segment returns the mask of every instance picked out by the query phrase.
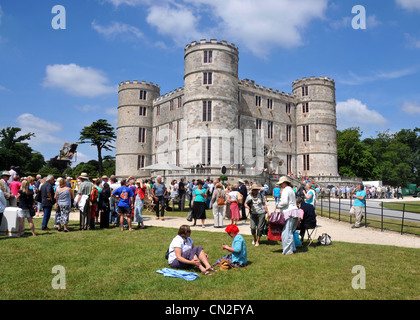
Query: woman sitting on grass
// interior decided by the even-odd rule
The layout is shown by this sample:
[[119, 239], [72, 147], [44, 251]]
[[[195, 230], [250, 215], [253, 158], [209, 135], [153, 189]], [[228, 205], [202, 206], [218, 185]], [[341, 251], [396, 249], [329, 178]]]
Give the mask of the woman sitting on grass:
[[211, 271], [215, 271], [211, 266], [208, 261], [208, 255], [204, 251], [201, 246], [194, 246], [193, 241], [190, 237], [191, 233], [190, 227], [187, 225], [182, 225], [179, 229], [178, 234], [172, 241], [169, 247], [169, 254], [168, 261], [169, 265], [173, 268], [177, 268], [184, 269], [194, 266], [198, 267], [203, 275], [212, 275]]
[[223, 245], [221, 249], [231, 252], [230, 254], [224, 256], [216, 262], [216, 264], [220, 263], [221, 259], [228, 260], [233, 266], [238, 267], [245, 267], [247, 264], [247, 253], [245, 241], [243, 237], [239, 233], [239, 228], [235, 225], [232, 224], [227, 226], [225, 230], [233, 240], [231, 247], [227, 245]]

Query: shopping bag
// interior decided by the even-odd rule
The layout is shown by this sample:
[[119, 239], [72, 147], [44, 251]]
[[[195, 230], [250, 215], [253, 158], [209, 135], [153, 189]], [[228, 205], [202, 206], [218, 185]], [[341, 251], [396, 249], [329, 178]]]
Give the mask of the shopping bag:
[[269, 224], [269, 228], [267, 236], [267, 240], [274, 241], [281, 241], [281, 235], [283, 227], [279, 225], [273, 224]]

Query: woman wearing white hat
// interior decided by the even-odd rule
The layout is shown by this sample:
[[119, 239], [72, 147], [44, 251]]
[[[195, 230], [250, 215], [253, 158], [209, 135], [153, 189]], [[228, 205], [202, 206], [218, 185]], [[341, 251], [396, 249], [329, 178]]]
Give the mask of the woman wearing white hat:
[[293, 236], [295, 231], [297, 227], [300, 216], [299, 210], [296, 203], [296, 199], [295, 194], [292, 188], [292, 183], [289, 177], [285, 176], [282, 176], [277, 184], [281, 187], [282, 191], [280, 200], [277, 206], [278, 208], [282, 209], [286, 223], [283, 229], [281, 237], [282, 238], [283, 254], [286, 255], [292, 254], [296, 249]]

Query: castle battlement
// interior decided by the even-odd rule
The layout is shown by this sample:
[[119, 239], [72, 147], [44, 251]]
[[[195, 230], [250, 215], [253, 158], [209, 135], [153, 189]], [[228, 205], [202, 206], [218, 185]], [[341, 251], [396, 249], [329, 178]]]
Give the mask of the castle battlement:
[[219, 40], [213, 39], [208, 40], [204, 39], [199, 40], [201, 41], [192, 41], [190, 44], [186, 45], [185, 50], [186, 51], [193, 48], [198, 45], [209, 44], [216, 44], [225, 46], [230, 48], [233, 49], [238, 52], [239, 50], [237, 46], [233, 43], [229, 43], [225, 40], [217, 41]]
[[131, 81], [127, 80], [128, 81], [122, 82], [119, 85], [119, 87], [127, 85], [135, 85], [139, 84], [142, 85], [151, 86], [160, 89], [160, 86], [157, 84], [155, 84], [152, 82], [147, 83], [147, 82], [143, 80], [139, 82], [140, 81], [136, 80]]
[[278, 89], [268, 88], [265, 86], [261, 86], [258, 84], [256, 84], [254, 80], [244, 79], [239, 81], [239, 85], [242, 85], [246, 87], [251, 88], [262, 91], [269, 94], [272, 94], [284, 97], [294, 97], [290, 94], [292, 93], [286, 93], [283, 91], [280, 92]]
[[316, 80], [321, 80], [325, 82], [331, 82], [332, 86], [333, 85], [335, 84], [335, 80], [331, 78], [322, 76], [317, 77], [313, 76], [312, 76], [309, 78], [303, 77], [303, 78], [293, 81], [292, 86], [295, 86], [301, 83], [302, 82], [306, 82]]
[[158, 103], [160, 103], [165, 101], [170, 100], [183, 94], [184, 88], [182, 87], [180, 87], [176, 89], [157, 98], [153, 100], [153, 102]]

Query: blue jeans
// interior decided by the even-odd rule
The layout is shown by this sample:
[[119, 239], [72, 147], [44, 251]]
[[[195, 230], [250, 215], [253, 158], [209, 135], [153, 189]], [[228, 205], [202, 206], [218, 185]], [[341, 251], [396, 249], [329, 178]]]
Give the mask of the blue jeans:
[[286, 224], [283, 228], [281, 237], [283, 249], [283, 253], [284, 255], [292, 253], [296, 251], [296, 247], [294, 243], [294, 233], [297, 227], [298, 223], [298, 218], [295, 218], [291, 217], [286, 220]]
[[136, 221], [136, 222], [141, 223], [143, 222], [142, 214], [144, 206], [144, 200], [139, 199], [141, 198], [136, 198], [135, 203], [134, 213]]
[[47, 226], [51, 215], [52, 207], [53, 206], [44, 206], [43, 209], [44, 215], [41, 229], [43, 230], [48, 227]]

